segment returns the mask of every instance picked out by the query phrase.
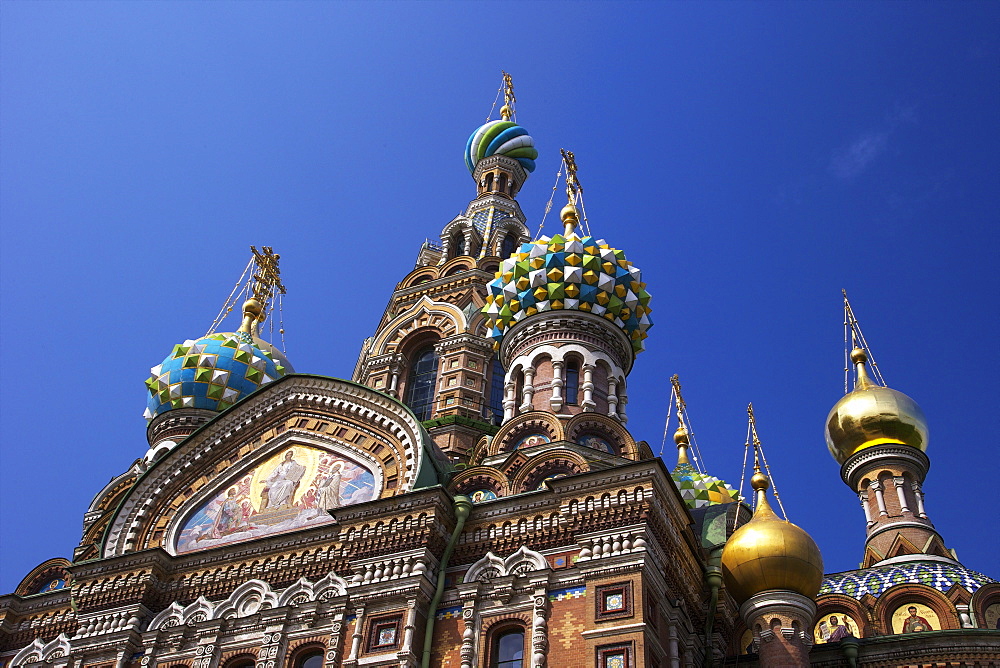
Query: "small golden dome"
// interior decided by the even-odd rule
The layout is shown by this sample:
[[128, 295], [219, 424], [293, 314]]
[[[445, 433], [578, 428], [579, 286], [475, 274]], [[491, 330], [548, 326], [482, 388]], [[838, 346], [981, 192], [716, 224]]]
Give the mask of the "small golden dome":
[[579, 218], [578, 208], [573, 204], [568, 204], [561, 209], [560, 216], [561, 220], [564, 224], [570, 222], [576, 224]]
[[858, 451], [870, 447], [883, 444], [902, 444], [926, 451], [928, 440], [928, 428], [922, 411], [915, 401], [906, 395], [890, 388], [880, 386], [869, 378], [866, 367], [867, 357], [863, 349], [855, 348], [850, 357], [857, 369], [857, 378], [854, 390], [839, 400], [828, 416], [825, 429], [826, 442], [831, 455], [841, 464]]
[[251, 315], [259, 317], [263, 311], [263, 306], [256, 298], [250, 298], [243, 303], [243, 311], [244, 315]]
[[675, 432], [673, 437], [675, 442], [678, 446], [683, 445], [681, 444], [688, 445], [689, 443], [689, 436], [688, 432], [684, 426], [680, 425]]
[[757, 593], [772, 590], [789, 590], [814, 599], [820, 588], [823, 577], [823, 563], [819, 548], [807, 532], [786, 520], [779, 519], [769, 505], [765, 494], [770, 480], [758, 471], [751, 480], [751, 484], [757, 495], [757, 508], [751, 521], [736, 530], [725, 544], [722, 557], [723, 576], [728, 590], [740, 605]]

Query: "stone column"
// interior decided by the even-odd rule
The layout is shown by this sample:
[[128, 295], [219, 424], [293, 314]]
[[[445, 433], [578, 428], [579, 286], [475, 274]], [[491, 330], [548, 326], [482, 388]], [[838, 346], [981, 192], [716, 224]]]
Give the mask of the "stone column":
[[894, 477], [893, 479], [901, 509], [901, 513], [907, 513], [911, 512], [907, 505], [904, 488], [905, 482], [904, 478], [900, 477]]
[[523, 400], [521, 405], [518, 410], [523, 413], [533, 410], [532, 402], [534, 391], [533, 383], [535, 372], [535, 368], [530, 366], [524, 368], [523, 372], [524, 376]]
[[883, 486], [877, 481], [872, 481], [869, 486], [875, 492], [876, 500], [879, 510], [879, 514], [882, 516], [888, 516], [888, 514], [883, 495]]
[[863, 491], [858, 494], [863, 509], [866, 521], [866, 526], [870, 528], [874, 524], [869, 505], [869, 494]]
[[618, 402], [617, 391], [617, 381], [613, 378], [609, 378], [608, 381], [607, 397], [608, 405], [608, 415], [615, 418], [618, 418], [617, 406]]
[[402, 659], [401, 664], [405, 661], [407, 665], [416, 664], [416, 656], [413, 650], [413, 643], [416, 619], [416, 611], [417, 601], [415, 597], [408, 601], [406, 615], [404, 621], [402, 643], [397, 656]]
[[543, 668], [546, 664], [548, 646], [547, 631], [547, 615], [548, 601], [546, 587], [536, 587], [533, 610], [530, 668]]
[[[668, 648], [670, 664], [670, 668], [680, 668], [680, 659], [678, 641], [678, 634], [676, 624], [671, 623], [669, 627], [668, 634]], [[706, 648], [706, 652], [711, 652], [713, 648], [710, 647]]]
[[812, 625], [816, 611], [815, 603], [810, 599], [794, 592], [783, 590], [764, 591], [752, 597], [741, 606], [740, 613], [749, 629], [753, 629], [758, 640], [759, 664], [761, 668], [788, 668], [810, 665], [809, 652], [813, 642]]
[[583, 381], [581, 387], [583, 391], [583, 400], [581, 404], [582, 410], [586, 412], [592, 412], [596, 407], [596, 403], [593, 398], [594, 383], [593, 382], [593, 373], [595, 366], [591, 364], [583, 364]]
[[926, 519], [927, 517], [924, 505], [924, 496], [920, 484], [916, 482], [912, 483], [912, 487], [917, 503], [917, 513], [919, 517]]
[[355, 626], [354, 632], [352, 636], [352, 640], [350, 652], [344, 663], [346, 667], [356, 666], [361, 650], [363, 639], [365, 608], [360, 607], [356, 609], [354, 622]]
[[516, 383], [513, 381], [507, 381], [504, 386], [505, 394], [503, 402], [504, 414], [503, 422], [505, 422], [513, 418], [515, 414], [516, 404]]
[[565, 364], [563, 360], [552, 360], [553, 374], [553, 378], [551, 382], [552, 392], [550, 400], [550, 407], [552, 411], [557, 412], [562, 409], [564, 399], [562, 391], [564, 386], [563, 371]]
[[628, 397], [626, 392], [624, 383], [623, 381], [619, 398], [618, 411], [618, 417], [622, 424], [625, 424], [629, 421], [626, 413], [626, 406], [628, 402]]

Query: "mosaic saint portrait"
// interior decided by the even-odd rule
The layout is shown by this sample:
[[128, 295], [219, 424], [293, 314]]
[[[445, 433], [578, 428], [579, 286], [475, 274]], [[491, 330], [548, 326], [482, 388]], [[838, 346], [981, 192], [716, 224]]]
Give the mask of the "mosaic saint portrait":
[[470, 496], [472, 503], [479, 503], [496, 499], [497, 497], [493, 491], [485, 489], [482, 489], [471, 492]]
[[546, 434], [529, 434], [524, 436], [518, 441], [516, 443], [513, 449], [518, 449], [527, 448], [548, 443], [552, 440]]
[[612, 455], [616, 454], [615, 448], [605, 439], [599, 436], [592, 434], [584, 434], [577, 438], [577, 443], [593, 449], [602, 451]]
[[333, 521], [328, 511], [336, 508], [372, 500], [376, 495], [374, 475], [368, 468], [339, 454], [307, 446], [291, 446], [281, 451], [231, 483], [193, 513], [186, 521], [177, 538], [176, 551], [182, 553], [284, 532]]
[[916, 633], [942, 629], [936, 613], [927, 606], [920, 603], [907, 603], [897, 608], [892, 616], [892, 629], [894, 633], [901, 634]]
[[857, 623], [850, 617], [844, 614], [839, 613], [821, 617], [814, 628], [814, 637], [816, 643], [829, 643], [838, 642], [849, 635], [858, 638], [862, 637], [859, 632]]

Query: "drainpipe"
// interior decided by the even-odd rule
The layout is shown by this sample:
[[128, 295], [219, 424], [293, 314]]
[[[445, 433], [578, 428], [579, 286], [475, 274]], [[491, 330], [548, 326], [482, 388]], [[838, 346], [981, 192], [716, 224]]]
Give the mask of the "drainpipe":
[[857, 639], [849, 636], [842, 639], [840, 642], [842, 652], [847, 661], [850, 668], [857, 668], [857, 660], [859, 656], [859, 643]]
[[705, 583], [709, 587], [710, 597], [705, 626], [705, 645], [706, 651], [704, 663], [705, 668], [711, 668], [714, 664], [714, 650], [712, 641], [714, 621], [718, 602], [720, 588], [723, 580], [721, 567], [722, 547], [711, 550], [705, 574]]
[[456, 524], [448, 544], [443, 553], [438, 571], [436, 589], [429, 606], [429, 613], [425, 630], [424, 646], [422, 654], [421, 668], [429, 668], [433, 634], [436, 618], [436, 610], [444, 594], [445, 586], [445, 575], [449, 560], [461, 534], [466, 520], [470, 515], [472, 508], [472, 501], [464, 495], [456, 495], [453, 500], [456, 519]]

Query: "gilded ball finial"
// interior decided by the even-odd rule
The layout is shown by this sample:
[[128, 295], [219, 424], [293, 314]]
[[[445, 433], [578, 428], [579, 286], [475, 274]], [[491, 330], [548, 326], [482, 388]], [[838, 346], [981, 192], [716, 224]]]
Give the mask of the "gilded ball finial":
[[754, 491], [763, 491], [768, 489], [770, 485], [769, 477], [758, 471], [751, 477], [751, 486]]
[[564, 224], [571, 222], [575, 224], [578, 222], [579, 215], [577, 207], [571, 203], [563, 207], [560, 213], [561, 220]]
[[675, 442], [678, 446], [685, 445], [689, 445], [689, 433], [683, 425], [681, 425], [676, 430], [673, 437]]
[[512, 108], [507, 104], [505, 104], [501, 107], [500, 112], [501, 118], [505, 121], [509, 121], [512, 115]]
[[250, 298], [243, 303], [243, 311], [244, 315], [251, 315], [259, 318], [263, 312], [263, 304], [255, 298]]
[[865, 351], [860, 347], [856, 347], [851, 351], [850, 356], [851, 362], [855, 364], [862, 364], [867, 362], [867, 355]]

